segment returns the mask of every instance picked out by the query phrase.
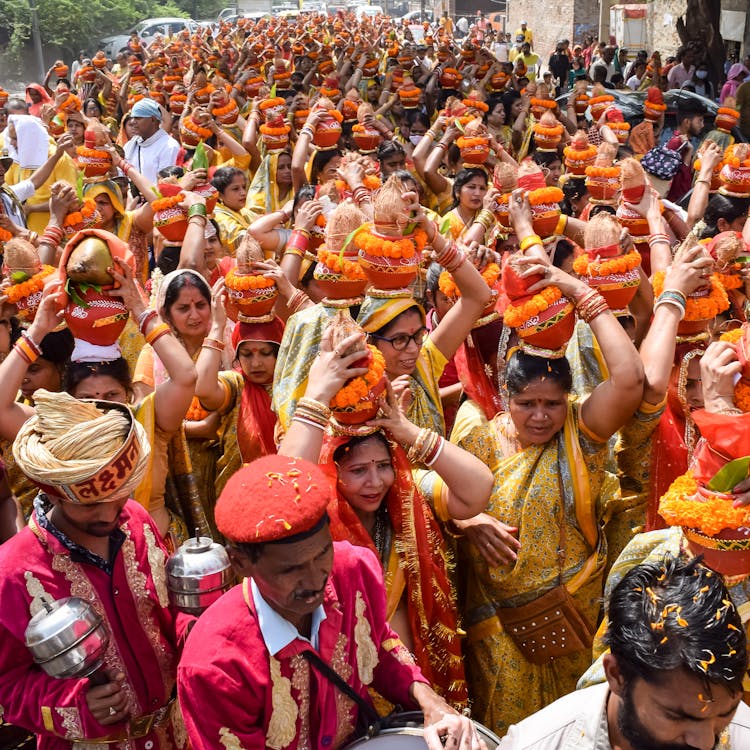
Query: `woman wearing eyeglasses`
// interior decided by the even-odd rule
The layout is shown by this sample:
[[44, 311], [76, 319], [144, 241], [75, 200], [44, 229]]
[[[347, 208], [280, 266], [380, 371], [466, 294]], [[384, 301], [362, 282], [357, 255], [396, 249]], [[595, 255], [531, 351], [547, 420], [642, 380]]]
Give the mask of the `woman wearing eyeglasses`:
[[[445, 441], [431, 465], [435, 478], [432, 505], [415, 485], [407, 452], [418, 442], [420, 429], [406, 419], [390, 386], [387, 399], [382, 398], [380, 418], [356, 426], [357, 437], [341, 434], [345, 430], [332, 421], [328, 433], [305, 419], [294, 419], [278, 451], [284, 455], [293, 455], [320, 464], [329, 478], [332, 491], [328, 507], [332, 539], [368, 548], [375, 552], [383, 567], [387, 596], [387, 620], [413, 655], [426, 678], [450, 704], [460, 709], [468, 703], [456, 614], [456, 601], [450, 585], [445, 542], [438, 521], [471, 517], [485, 509], [492, 487], [492, 474], [482, 462], [466, 451]], [[324, 333], [318, 354], [312, 364], [304, 396], [327, 405], [351, 377], [362, 372], [356, 366], [365, 349], [343, 358], [332, 350], [330, 329]]]
[[[370, 342], [380, 350], [385, 360], [386, 372], [397, 396], [408, 391], [406, 416], [416, 425], [445, 435], [445, 424], [438, 382], [448, 361], [452, 358], [490, 301], [490, 290], [474, 264], [467, 259], [454, 270], [452, 275], [460, 292], [460, 297], [430, 333], [425, 326], [426, 317], [424, 309], [410, 295], [385, 298], [367, 294], [356, 320], [369, 335]], [[438, 233], [433, 222], [428, 221], [423, 209], [415, 199], [410, 208], [427, 233], [428, 240], [439, 259], [448, 246], [448, 241]]]

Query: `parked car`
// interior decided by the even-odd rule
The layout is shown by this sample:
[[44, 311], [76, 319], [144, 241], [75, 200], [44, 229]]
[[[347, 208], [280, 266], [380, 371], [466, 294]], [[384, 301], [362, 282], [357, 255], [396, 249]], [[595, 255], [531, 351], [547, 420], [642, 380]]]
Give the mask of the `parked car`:
[[423, 13], [419, 10], [410, 11], [398, 19], [400, 21], [405, 21], [410, 24], [419, 23], [426, 21], [430, 23], [434, 23], [434, 14], [432, 10], [427, 7]]
[[109, 36], [100, 40], [98, 49], [103, 50], [108, 57], [113, 58], [122, 50], [126, 48], [132, 32], [136, 32], [147, 47], [157, 35], [168, 37], [176, 34], [185, 29], [192, 33], [199, 27], [196, 22], [189, 18], [150, 18], [142, 21], [124, 34]]
[[[665, 138], [677, 128], [677, 112], [680, 102], [689, 100], [698, 101], [705, 107], [704, 129], [699, 138], [703, 137], [714, 128], [714, 122], [719, 105], [713, 101], [695, 93], [684, 90], [669, 90], [663, 93], [664, 102], [667, 106], [665, 116], [663, 133]], [[634, 126], [643, 121], [643, 104], [646, 98], [646, 91], [609, 90], [606, 93], [614, 95], [616, 106], [621, 110], [626, 121]], [[748, 139], [744, 137], [739, 128], [735, 127], [731, 133], [738, 142], [747, 142]], [[564, 94], [557, 97], [556, 100], [563, 110], [567, 105], [568, 94]]]
[[378, 15], [384, 15], [384, 9], [379, 5], [361, 5], [355, 8], [355, 16], [357, 21], [361, 21], [364, 17], [374, 17]]

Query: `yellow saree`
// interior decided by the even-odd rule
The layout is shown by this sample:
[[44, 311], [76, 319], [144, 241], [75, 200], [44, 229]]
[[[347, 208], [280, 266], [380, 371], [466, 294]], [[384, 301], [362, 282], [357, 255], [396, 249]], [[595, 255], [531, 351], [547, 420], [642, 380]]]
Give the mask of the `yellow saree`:
[[560, 540], [560, 517], [566, 523], [563, 579], [583, 617], [595, 628], [599, 617], [607, 539], [598, 531], [609, 499], [617, 494], [617, 480], [605, 470], [607, 446], [585, 435], [579, 422], [579, 406], [571, 402], [564, 428], [550, 442], [521, 449], [516, 440], [514, 428], [508, 414], [500, 414], [488, 423], [478, 405], [468, 402], [459, 409], [451, 440], [480, 458], [492, 469], [496, 480], [487, 513], [510, 526], [517, 527], [521, 547], [515, 564], [491, 569], [476, 548], [465, 539], [459, 540], [458, 561], [460, 599], [468, 637], [465, 651], [467, 676], [474, 717], [502, 736], [510, 726], [574, 689], [578, 677], [590, 662], [591, 652], [586, 650], [536, 666], [527, 661], [503, 629], [495, 610], [499, 608], [525, 605], [557, 586], [558, 580], [557, 548]]

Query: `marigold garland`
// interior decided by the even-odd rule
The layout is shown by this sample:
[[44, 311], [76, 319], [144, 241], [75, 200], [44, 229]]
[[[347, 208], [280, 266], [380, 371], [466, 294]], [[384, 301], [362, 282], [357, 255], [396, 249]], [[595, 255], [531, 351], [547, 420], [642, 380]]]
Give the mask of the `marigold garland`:
[[742, 161], [734, 155], [734, 147], [732, 147], [726, 151], [724, 159], [724, 163], [729, 165], [735, 168], [744, 167], [750, 167], [750, 157]]
[[488, 146], [489, 139], [485, 136], [477, 136], [475, 137], [461, 137], [457, 138], [456, 143], [460, 150], [461, 149], [470, 148], [478, 146]]
[[621, 172], [620, 167], [607, 167], [593, 166], [594, 165], [586, 167], [586, 177], [594, 177], [619, 178]]
[[537, 107], [544, 108], [550, 110], [554, 110], [557, 105], [556, 101], [547, 99], [541, 99], [533, 97], [529, 99], [531, 107]]
[[[368, 190], [373, 191], [381, 187], [382, 183], [381, 179], [376, 175], [366, 175], [363, 179], [362, 183], [363, 187], [367, 188]], [[335, 182], [336, 188], [342, 192], [349, 189], [348, 183], [341, 179], [336, 178]]]
[[185, 421], [200, 421], [204, 419], [208, 416], [209, 412], [202, 407], [198, 398], [194, 396], [185, 416]]
[[94, 201], [90, 199], [83, 200], [83, 202], [80, 210], [68, 214], [63, 223], [63, 227], [75, 227], [86, 222], [89, 219], [96, 213], [96, 205]]
[[[442, 271], [439, 277], [439, 288], [441, 292], [451, 299], [455, 299], [461, 297], [461, 292], [451, 274], [447, 271]], [[499, 265], [494, 263], [489, 263], [481, 273], [482, 277], [490, 288], [494, 287], [500, 275], [501, 270]]]
[[504, 321], [507, 326], [514, 328], [519, 328], [529, 320], [547, 309], [562, 298], [562, 292], [558, 287], [552, 286], [548, 286], [522, 303], [518, 304], [511, 302], [506, 309], [504, 315]]
[[743, 280], [740, 276], [733, 274], [728, 274], [717, 272], [714, 274], [726, 291], [740, 288], [743, 284]]
[[29, 297], [43, 289], [46, 278], [56, 270], [53, 266], [43, 265], [41, 270], [25, 281], [8, 287], [3, 292], [9, 303], [15, 304], [22, 299]]
[[385, 361], [381, 352], [374, 345], [368, 345], [371, 357], [368, 367], [368, 371], [365, 375], [356, 377], [339, 390], [330, 403], [331, 409], [347, 409], [352, 408], [366, 401], [370, 392], [383, 378], [385, 371]]
[[[711, 289], [709, 295], [704, 297], [687, 296], [687, 307], [684, 320], [692, 322], [710, 320], [731, 306], [726, 291], [715, 274], [712, 274], [710, 278]], [[659, 271], [654, 274], [652, 282], [655, 297], [659, 296], [663, 290], [665, 272]]]
[[375, 235], [372, 231], [371, 225], [365, 224], [357, 232], [354, 238], [354, 242], [359, 249], [372, 256], [387, 257], [395, 259], [411, 259], [424, 249], [427, 241], [427, 234], [419, 228], [409, 237], [393, 240]]
[[107, 151], [98, 149], [90, 148], [84, 146], [80, 146], [76, 148], [77, 156], [106, 160], [111, 160], [111, 155]]
[[229, 114], [238, 109], [237, 104], [235, 100], [230, 98], [229, 103], [224, 106], [212, 109], [211, 112], [214, 117], [221, 117], [227, 114]]
[[6, 242], [10, 240], [13, 236], [9, 231], [5, 229], [0, 227], [0, 242]]
[[598, 152], [597, 147], [593, 145], [589, 145], [583, 149], [577, 149], [571, 146], [566, 146], [563, 151], [566, 160], [570, 160], [583, 161], [595, 158]]
[[265, 124], [261, 124], [259, 128], [260, 132], [265, 135], [274, 136], [283, 136], [288, 134], [291, 130], [291, 126], [287, 125], [273, 126]]
[[225, 280], [225, 284], [228, 288], [239, 291], [244, 291], [252, 289], [263, 289], [272, 287], [275, 283], [273, 279], [257, 274], [238, 274], [233, 267], [226, 275]]
[[480, 110], [485, 113], [489, 111], [489, 107], [488, 104], [480, 100], [474, 99], [464, 99], [463, 103], [466, 107]]
[[638, 267], [641, 263], [641, 255], [637, 250], [634, 250], [624, 255], [602, 261], [590, 259], [587, 253], [583, 253], [574, 260], [573, 267], [574, 271], [581, 276], [592, 276], [601, 277], [616, 274], [624, 274]]
[[357, 260], [349, 260], [341, 256], [340, 253], [329, 251], [323, 248], [319, 248], [317, 252], [317, 258], [326, 268], [351, 280], [365, 280], [366, 276]]
[[713, 537], [724, 529], [737, 529], [750, 526], [750, 506], [733, 508], [733, 500], [717, 496], [695, 498], [699, 485], [690, 471], [677, 478], [662, 497], [659, 504], [659, 513], [669, 525], [687, 527]]
[[625, 122], [608, 122], [607, 125], [611, 130], [616, 131], [620, 130], [623, 131], [629, 131], [631, 127], [629, 123]]
[[286, 107], [286, 100], [282, 97], [276, 97], [262, 100], [258, 106], [258, 108], [262, 111], [267, 109], [281, 106]]
[[545, 188], [541, 188], [531, 191], [528, 195], [529, 204], [533, 206], [535, 205], [557, 203], [563, 200], [564, 195], [561, 189], [556, 187], [547, 187]]
[[589, 106], [595, 106], [614, 101], [614, 97], [611, 95], [602, 95], [595, 97], [591, 97], [589, 100]]
[[171, 208], [179, 204], [185, 197], [185, 193], [181, 192], [176, 195], [165, 197], [152, 201], [151, 205], [152, 209], [155, 213], [161, 211]]
[[551, 127], [544, 126], [536, 122], [533, 127], [534, 133], [540, 135], [545, 136], [550, 138], [558, 136], [562, 134], [563, 130], [562, 123]]
[[195, 134], [196, 135], [205, 140], [211, 137], [213, 133], [209, 128], [202, 127], [195, 122], [189, 115], [182, 120], [181, 125], [184, 129]]
[[724, 115], [738, 119], [740, 115], [739, 111], [731, 108], [725, 107], [719, 107], [716, 114]]

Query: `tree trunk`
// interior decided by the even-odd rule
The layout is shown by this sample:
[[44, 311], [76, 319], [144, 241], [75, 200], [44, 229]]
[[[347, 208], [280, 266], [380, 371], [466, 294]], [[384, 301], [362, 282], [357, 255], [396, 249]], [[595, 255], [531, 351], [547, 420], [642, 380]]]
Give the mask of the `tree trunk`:
[[[723, 65], [726, 55], [724, 43], [720, 33], [720, 26], [721, 4], [716, 0], [687, 0], [685, 15], [678, 18], [676, 24], [676, 29], [683, 45], [689, 45], [697, 51], [696, 63], [705, 62], [709, 68], [709, 77], [717, 92], [724, 75]], [[685, 18], [689, 19], [689, 27], [685, 22]]]

